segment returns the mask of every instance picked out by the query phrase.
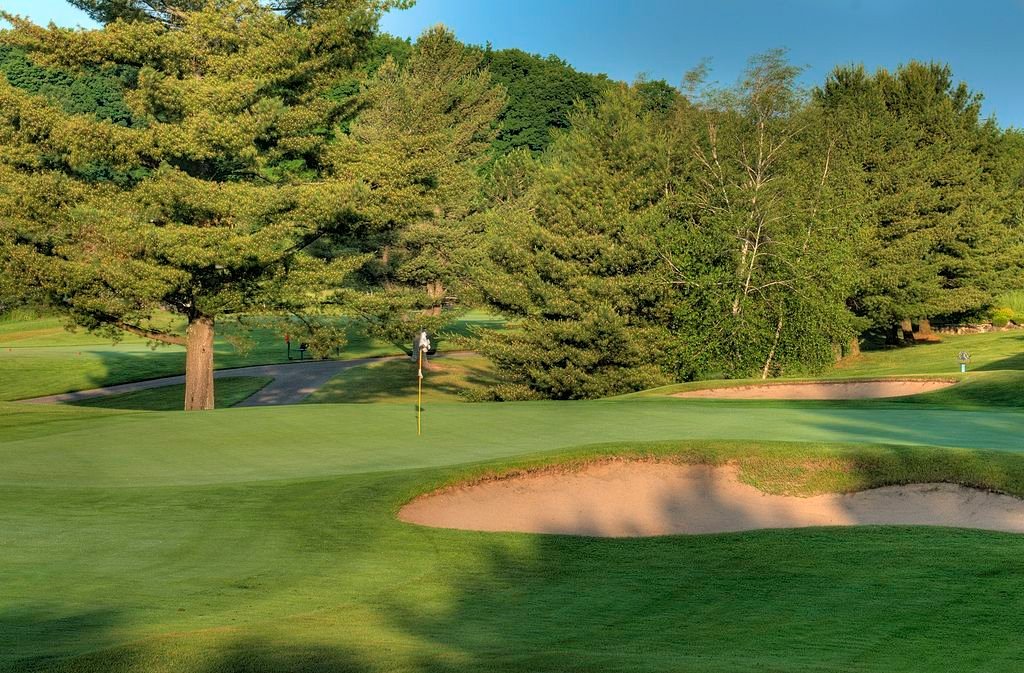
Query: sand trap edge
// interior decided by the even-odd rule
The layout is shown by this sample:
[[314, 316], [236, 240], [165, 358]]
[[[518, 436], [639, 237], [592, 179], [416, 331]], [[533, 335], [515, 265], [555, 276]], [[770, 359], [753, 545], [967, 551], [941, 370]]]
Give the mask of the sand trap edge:
[[[765, 493], [739, 480], [737, 462], [705, 463], [610, 457], [581, 463], [557, 464], [488, 475], [421, 494], [402, 505], [395, 514], [399, 520], [412, 525], [483, 532], [517, 532], [597, 537], [640, 537], [688, 534], [709, 534], [771, 529], [835, 526], [933, 526], [1024, 533], [1024, 499], [990, 490], [946, 482], [881, 486], [848, 493], [829, 493], [806, 497]], [[585, 482], [600, 471], [590, 489], [555, 492], [555, 501], [534, 498], [533, 481]], [[467, 494], [490, 489], [505, 491], [497, 502], [465, 502]], [[637, 468], [656, 478], [640, 486], [631, 478], [615, 485], [614, 478]], [[525, 513], [517, 508], [523, 498], [533, 503]], [[903, 513], [896, 509], [909, 503], [914, 506]], [[711, 492], [713, 508], [706, 497], [693, 497]], [[659, 501], [652, 511], [652, 498]]]
[[911, 396], [933, 392], [959, 384], [960, 379], [926, 378], [865, 379], [755, 383], [715, 387], [669, 393], [668, 396], [687, 399], [730, 399], [825, 400], [881, 399]]

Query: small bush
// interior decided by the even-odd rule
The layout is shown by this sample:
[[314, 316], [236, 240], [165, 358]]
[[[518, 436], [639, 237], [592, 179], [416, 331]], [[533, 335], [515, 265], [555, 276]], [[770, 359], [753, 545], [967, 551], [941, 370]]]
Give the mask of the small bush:
[[993, 310], [991, 323], [996, 327], [1005, 327], [1010, 321], [1014, 317], [1015, 313], [1013, 309], [1008, 307], [1002, 307]]

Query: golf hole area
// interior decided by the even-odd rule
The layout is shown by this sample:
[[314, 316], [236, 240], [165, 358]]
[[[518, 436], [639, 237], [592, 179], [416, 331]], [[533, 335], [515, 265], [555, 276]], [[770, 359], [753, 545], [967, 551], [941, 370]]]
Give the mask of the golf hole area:
[[1024, 533], [1024, 499], [948, 483], [928, 483], [881, 487], [858, 492], [804, 497], [768, 494], [740, 481], [738, 468], [733, 465], [716, 466], [617, 460], [593, 463], [572, 471], [548, 469], [446, 489], [421, 496], [399, 510], [399, 520], [431, 527], [494, 532], [521, 532], [606, 537], [638, 537], [680, 534], [701, 534], [815, 526], [914, 525], [966, 528]]
[[745, 385], [685, 391], [672, 394], [673, 397], [689, 398], [736, 399], [824, 400], [872, 399], [909, 396], [936, 391], [953, 385], [958, 381], [935, 379], [881, 379], [875, 380], [809, 382], [805, 383], [776, 383], [757, 385]]

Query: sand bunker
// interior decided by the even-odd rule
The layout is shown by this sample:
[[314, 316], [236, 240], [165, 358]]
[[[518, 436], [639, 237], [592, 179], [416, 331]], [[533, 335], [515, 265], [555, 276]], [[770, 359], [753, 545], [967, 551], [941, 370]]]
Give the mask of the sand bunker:
[[922, 484], [886, 487], [850, 494], [830, 494], [804, 498], [766, 494], [737, 480], [737, 468], [660, 463], [615, 461], [590, 465], [578, 472], [540, 472], [463, 487], [424, 496], [403, 507], [398, 516], [401, 520], [426, 526], [487, 531], [509, 531], [619, 537], [709, 533], [770, 528], [891, 524], [961, 527], [1024, 533], [1024, 499], [948, 484]]
[[883, 398], [913, 395], [938, 390], [956, 384], [954, 380], [874, 380], [864, 381], [797, 383], [783, 383], [715, 388], [674, 393], [672, 397], [697, 398], [746, 399], [833, 400]]

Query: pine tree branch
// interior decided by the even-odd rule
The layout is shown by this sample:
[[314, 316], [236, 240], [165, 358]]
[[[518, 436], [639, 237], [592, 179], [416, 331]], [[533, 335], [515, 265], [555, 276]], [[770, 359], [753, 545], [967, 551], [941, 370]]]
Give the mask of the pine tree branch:
[[115, 326], [124, 331], [152, 340], [171, 345], [176, 345], [185, 346], [187, 342], [185, 337], [156, 330], [150, 330], [117, 319], [104, 321]]

